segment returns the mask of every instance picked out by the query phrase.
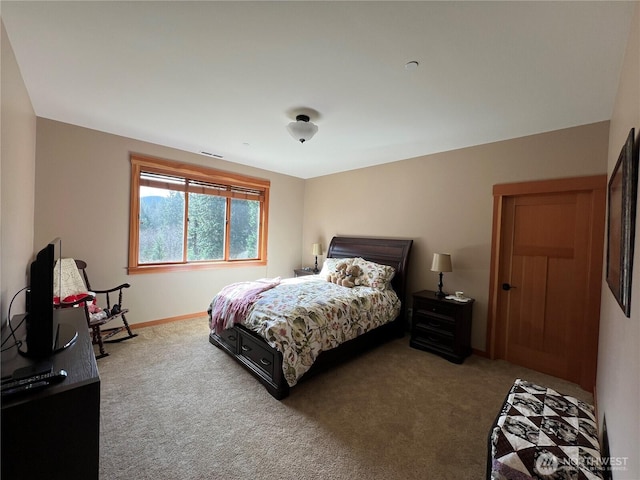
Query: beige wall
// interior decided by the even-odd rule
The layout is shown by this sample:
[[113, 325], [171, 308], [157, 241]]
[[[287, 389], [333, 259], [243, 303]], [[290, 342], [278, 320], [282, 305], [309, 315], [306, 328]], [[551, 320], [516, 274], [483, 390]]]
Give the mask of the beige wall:
[[[620, 470], [614, 472], [614, 479], [640, 479], [640, 244], [640, 218], [637, 218], [631, 305], [631, 317], [627, 318], [621, 310], [603, 278], [602, 288], [601, 316], [597, 384], [597, 397], [600, 422], [606, 417], [607, 426], [612, 456], [619, 462]], [[635, 14], [629, 39], [610, 127], [610, 142], [608, 158], [608, 174], [612, 172], [630, 129], [634, 127], [637, 140], [640, 129], [640, 6], [636, 5]]]
[[[94, 286], [110, 286], [126, 281], [132, 284], [130, 306], [134, 323], [185, 315], [205, 310], [213, 294], [229, 282], [269, 276], [287, 276], [301, 263], [312, 266], [311, 244], [318, 240], [326, 246], [334, 234], [403, 237], [414, 239], [409, 279], [410, 290], [436, 287], [437, 275], [429, 270], [432, 253], [446, 251], [453, 255], [454, 273], [445, 274], [445, 289], [465, 291], [477, 300], [474, 310], [473, 347], [482, 350], [485, 346], [492, 207], [492, 185], [499, 183], [605, 173], [606, 166], [608, 122], [600, 123], [407, 160], [303, 181], [299, 179], [50, 120], [37, 118], [36, 210], [34, 219], [36, 247], [57, 236], [62, 236], [64, 254], [88, 260]], [[195, 163], [270, 179], [272, 183], [270, 214], [268, 266], [181, 273], [127, 275], [130, 152]]]
[[[604, 174], [606, 170], [608, 121], [594, 124], [432, 155], [308, 180], [305, 192], [304, 247], [320, 240], [325, 246], [336, 234], [412, 238], [414, 242], [409, 267], [409, 291], [437, 288], [437, 273], [429, 271], [434, 252], [451, 252], [454, 272], [444, 275], [444, 289], [449, 292], [461, 290], [475, 299], [472, 335], [472, 347], [481, 350], [485, 349], [493, 205], [492, 188], [494, 184], [544, 179]], [[308, 253], [303, 259], [309, 264], [313, 259]]]
[[[169, 318], [205, 311], [214, 295], [225, 285], [232, 282], [269, 276], [290, 276], [299, 265], [301, 249], [304, 180], [249, 167], [50, 120], [37, 118], [36, 188], [34, 225], [36, 245], [45, 244], [57, 235], [63, 239], [63, 255], [88, 261], [93, 288], [104, 288], [126, 282], [132, 285], [125, 298], [132, 313], [127, 317], [133, 323]], [[191, 163], [271, 180], [269, 222], [268, 263], [266, 267], [242, 267], [174, 273], [127, 275], [130, 183], [130, 152]]]
[[[1, 21], [1, 86], [0, 97], [1, 101], [0, 166], [0, 290], [0, 312], [4, 327], [10, 301], [19, 290], [28, 284], [27, 267], [32, 257], [33, 249], [34, 180], [35, 168], [36, 117], [12, 49], [5, 31], [4, 25]], [[24, 312], [24, 293], [17, 296], [12, 307], [12, 314]]]

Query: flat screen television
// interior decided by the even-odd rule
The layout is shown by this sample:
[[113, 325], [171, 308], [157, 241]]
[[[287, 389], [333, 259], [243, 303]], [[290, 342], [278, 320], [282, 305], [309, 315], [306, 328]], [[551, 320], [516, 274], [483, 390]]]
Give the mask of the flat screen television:
[[[54, 308], [54, 296], [60, 296], [60, 292], [54, 292], [54, 268], [57, 261], [62, 258], [62, 243], [59, 237], [50, 242], [41, 250], [37, 254], [35, 260], [31, 263], [26, 315], [26, 340], [18, 350], [25, 356], [40, 358], [47, 357], [73, 344], [77, 336], [77, 332], [73, 326], [57, 321]], [[61, 288], [62, 281], [55, 282]], [[62, 269], [57, 269], [59, 275]]]

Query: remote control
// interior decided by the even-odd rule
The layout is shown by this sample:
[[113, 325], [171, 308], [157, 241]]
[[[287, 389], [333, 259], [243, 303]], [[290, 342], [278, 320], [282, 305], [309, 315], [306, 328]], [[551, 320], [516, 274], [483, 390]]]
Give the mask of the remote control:
[[0, 386], [2, 397], [19, 393], [31, 392], [65, 380], [67, 376], [67, 372], [62, 369], [57, 371], [36, 375], [29, 377], [16, 380], [10, 380], [5, 382]]
[[41, 362], [24, 367], [16, 369], [9, 377], [15, 380], [19, 380], [25, 378], [52, 372], [53, 370], [53, 365], [51, 361], [47, 360]]

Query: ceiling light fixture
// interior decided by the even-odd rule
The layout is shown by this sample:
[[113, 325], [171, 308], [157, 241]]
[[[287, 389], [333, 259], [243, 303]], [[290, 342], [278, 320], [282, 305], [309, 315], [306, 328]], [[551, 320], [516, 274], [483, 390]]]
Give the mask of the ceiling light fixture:
[[417, 69], [419, 65], [419, 62], [417, 61], [411, 61], [407, 63], [406, 63], [404, 67], [407, 71], [413, 71]]
[[307, 141], [313, 137], [318, 130], [318, 126], [311, 122], [309, 116], [302, 114], [296, 115], [296, 121], [288, 124], [287, 129], [293, 138], [303, 143]]

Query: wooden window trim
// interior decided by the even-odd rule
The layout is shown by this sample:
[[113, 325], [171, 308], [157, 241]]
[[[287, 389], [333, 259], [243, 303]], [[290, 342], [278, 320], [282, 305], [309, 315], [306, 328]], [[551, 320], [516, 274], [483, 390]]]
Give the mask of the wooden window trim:
[[[128, 274], [156, 273], [236, 267], [263, 266], [267, 264], [268, 215], [270, 181], [191, 164], [132, 154], [130, 158], [131, 164], [131, 179]], [[169, 175], [211, 184], [232, 186], [228, 191], [220, 192], [220, 196], [244, 199], [258, 200], [262, 202], [260, 225], [260, 239], [258, 247], [258, 259], [240, 260], [201, 261], [138, 265], [139, 243], [139, 215], [140, 209], [139, 186], [152, 183], [139, 180], [142, 171], [162, 175]], [[200, 187], [172, 185], [170, 189], [197, 193]], [[229, 222], [227, 222], [226, 231], [225, 254], [228, 259], [228, 244]], [[254, 194], [259, 191], [259, 195]]]

